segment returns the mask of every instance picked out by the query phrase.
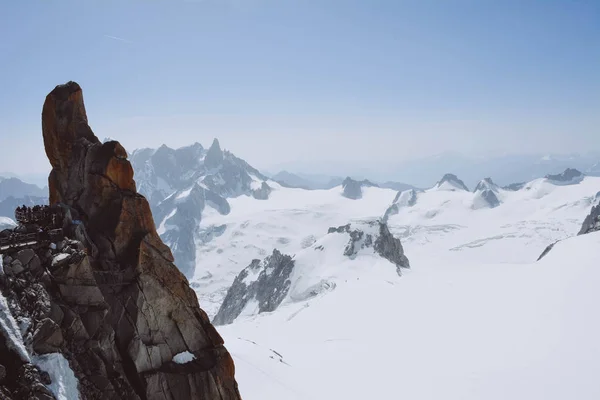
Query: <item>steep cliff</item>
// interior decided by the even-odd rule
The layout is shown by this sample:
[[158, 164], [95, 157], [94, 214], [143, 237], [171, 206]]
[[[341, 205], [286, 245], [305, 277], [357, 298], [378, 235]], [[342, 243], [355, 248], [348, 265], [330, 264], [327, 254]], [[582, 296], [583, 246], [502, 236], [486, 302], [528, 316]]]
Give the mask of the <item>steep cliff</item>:
[[[79, 315], [83, 325], [90, 318], [93, 325], [80, 340], [90, 358], [83, 358], [96, 368], [83, 368], [81, 374], [97, 386], [90, 398], [191, 399], [239, 399], [233, 360], [225, 348], [222, 339], [199, 306], [197, 298], [186, 279], [173, 263], [172, 253], [158, 236], [148, 202], [137, 192], [132, 168], [124, 148], [116, 141], [100, 142], [89, 127], [81, 87], [76, 83], [70, 82], [56, 87], [47, 97], [43, 107], [42, 124], [45, 151], [53, 168], [49, 177], [50, 204], [62, 203], [69, 207], [83, 223], [72, 234], [82, 241], [87, 254], [83, 260], [89, 271], [82, 283], [73, 282], [75, 299], [85, 298], [91, 301]], [[193, 355], [184, 363], [178, 362], [182, 353]], [[94, 296], [79, 295], [77, 290], [92, 291]]]

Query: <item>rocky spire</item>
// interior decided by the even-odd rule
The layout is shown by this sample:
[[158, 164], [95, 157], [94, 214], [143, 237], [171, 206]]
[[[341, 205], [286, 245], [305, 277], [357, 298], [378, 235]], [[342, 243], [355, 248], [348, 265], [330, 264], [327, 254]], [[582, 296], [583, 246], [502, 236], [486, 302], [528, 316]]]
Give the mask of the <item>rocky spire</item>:
[[[49, 178], [50, 198], [51, 204], [62, 202], [77, 211], [86, 231], [80, 235], [86, 247], [94, 277], [108, 306], [105, 318], [98, 320], [98, 324], [108, 324], [114, 331], [114, 338], [101, 346], [113, 346], [123, 367], [127, 382], [141, 399], [185, 399], [189, 398], [230, 400], [240, 398], [234, 375], [234, 363], [221, 338], [198, 303], [197, 297], [184, 276], [173, 263], [171, 251], [158, 236], [148, 203], [145, 198], [137, 193], [132, 170], [125, 149], [116, 141], [101, 143], [88, 125], [81, 88], [77, 83], [71, 82], [56, 87], [47, 97], [43, 107], [42, 122], [45, 150], [53, 168]], [[183, 364], [174, 363], [174, 356], [185, 352], [193, 354], [193, 360]]]
[[208, 168], [216, 168], [222, 164], [224, 155], [219, 143], [218, 139], [215, 138], [205, 157], [205, 166]]

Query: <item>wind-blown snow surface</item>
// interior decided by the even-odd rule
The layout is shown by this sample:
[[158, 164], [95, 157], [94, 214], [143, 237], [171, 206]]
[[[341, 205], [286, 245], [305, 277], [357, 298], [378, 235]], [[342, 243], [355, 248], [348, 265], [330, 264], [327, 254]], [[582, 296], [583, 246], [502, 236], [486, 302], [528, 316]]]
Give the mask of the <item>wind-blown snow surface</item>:
[[[308, 274], [325, 272], [337, 282], [335, 289], [308, 300], [284, 303], [273, 313], [240, 316], [233, 324], [218, 328], [234, 358], [241, 392], [246, 400], [403, 398], [416, 399], [598, 399], [600, 395], [597, 377], [600, 373], [600, 321], [595, 317], [600, 298], [600, 270], [597, 266], [600, 232], [569, 238], [578, 232], [600, 186], [600, 179], [587, 177], [576, 185], [558, 186], [545, 179], [534, 180], [515, 192], [497, 189], [498, 207], [473, 207], [479, 193], [433, 189], [416, 193], [415, 204], [398, 207], [398, 213], [389, 217], [388, 226], [400, 238], [412, 268], [399, 277], [392, 268], [367, 263], [341, 265], [339, 274], [330, 263], [322, 272], [317, 264]], [[228, 229], [199, 254], [199, 268], [210, 271], [210, 279], [198, 273], [196, 282], [213, 288], [227, 281], [227, 273], [247, 267], [251, 258], [261, 258], [275, 247], [288, 254], [300, 254], [300, 248], [324, 237], [327, 227], [383, 215], [397, 194], [378, 188], [365, 188], [362, 200], [344, 199], [340, 187], [327, 191], [290, 191], [278, 187], [267, 202], [255, 203], [240, 197], [224, 221]], [[547, 245], [565, 237], [540, 262], [535, 261]], [[210, 305], [210, 296], [201, 297], [201, 306]]]
[[414, 269], [398, 279], [370, 272], [309, 303], [288, 305], [271, 314], [263, 314], [219, 328], [236, 363], [236, 374], [242, 395], [248, 400], [293, 399], [372, 399], [395, 398], [424, 399], [514, 399], [599, 399], [600, 391], [597, 378], [600, 371], [600, 320], [595, 317], [600, 298], [600, 270], [597, 266], [597, 250], [600, 246], [600, 233], [592, 233], [562, 241], [540, 262], [527, 264], [499, 264], [491, 256], [488, 263], [466, 261], [459, 264], [437, 263], [413, 263]]
[[312, 191], [301, 189], [285, 188], [273, 182], [268, 182], [274, 189], [266, 202], [246, 196], [228, 199], [232, 211], [227, 215], [222, 215], [210, 208], [206, 208], [202, 216], [203, 229], [210, 229], [211, 225], [217, 226], [226, 225], [224, 232], [206, 243], [198, 243], [196, 256], [197, 268], [196, 273], [192, 280], [192, 285], [197, 291], [201, 306], [211, 317], [215, 315], [228, 289], [239, 272], [250, 264], [253, 259], [262, 259], [276, 248], [283, 253], [292, 255], [311, 246], [319, 239], [326, 235], [329, 227], [344, 225], [355, 221], [380, 217], [397, 194], [394, 190], [371, 187], [364, 187], [361, 200], [352, 200], [342, 196], [342, 188], [338, 187], [328, 190], [318, 190]]
[[[387, 218], [391, 232], [401, 238], [407, 256], [415, 268], [433, 258], [442, 265], [466, 260], [476, 262], [523, 263], [534, 261], [549, 243], [577, 234], [594, 198], [600, 187], [600, 178], [586, 177], [580, 184], [559, 187], [543, 178], [528, 183], [519, 191], [509, 191], [498, 188], [496, 194], [501, 204], [494, 208], [480, 206], [479, 192], [474, 193], [463, 190], [448, 191], [437, 187], [421, 192], [415, 192], [414, 204], [398, 203], [398, 213]], [[228, 215], [222, 215], [208, 206], [202, 214], [202, 228], [210, 232], [212, 227], [226, 227], [208, 241], [197, 243], [196, 272], [191, 281], [198, 294], [201, 305], [211, 317], [215, 315], [229, 287], [239, 272], [250, 264], [253, 259], [262, 259], [276, 249], [293, 256], [325, 236], [329, 227], [382, 217], [398, 194], [393, 190], [364, 186], [362, 199], [354, 200], [343, 197], [341, 187], [325, 190], [309, 190], [285, 188], [270, 182], [274, 190], [265, 202], [246, 196], [228, 199], [232, 209]]]

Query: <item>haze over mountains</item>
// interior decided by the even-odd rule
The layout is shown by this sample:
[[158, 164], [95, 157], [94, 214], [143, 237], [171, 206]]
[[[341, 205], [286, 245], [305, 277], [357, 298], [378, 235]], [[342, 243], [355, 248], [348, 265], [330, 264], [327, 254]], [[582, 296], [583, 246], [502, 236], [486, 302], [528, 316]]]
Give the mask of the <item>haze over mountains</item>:
[[[452, 399], [519, 397], [511, 387], [500, 386], [484, 371], [484, 384], [467, 381], [473, 365], [489, 364], [491, 370], [504, 369], [509, 380], [526, 373], [528, 379], [521, 389], [535, 398], [561, 399], [567, 386], [578, 385], [586, 394], [597, 394], [592, 380], [575, 361], [600, 333], [600, 327], [585, 316], [571, 317], [595, 292], [588, 283], [597, 281], [592, 260], [598, 241], [600, 182], [593, 163], [583, 173], [573, 167], [555, 171], [569, 160], [551, 157], [507, 177], [538, 176], [528, 180], [501, 183], [492, 175], [470, 183], [452, 169], [439, 174], [432, 185], [417, 187], [399, 182], [378, 182], [365, 178], [285, 173], [264, 174], [227, 150], [215, 139], [208, 148], [198, 143], [181, 148], [138, 149], [129, 154], [139, 192], [148, 199], [160, 238], [171, 248], [178, 268], [186, 275], [204, 311], [220, 329], [236, 363], [236, 375], [243, 397], [256, 400], [290, 398], [327, 400], [340, 394], [333, 381], [349, 399], [367, 391], [356, 375], [354, 383], [341, 383], [354, 373], [348, 369], [346, 356], [362, 364], [381, 365], [391, 362], [403, 373], [403, 393], [418, 399], [438, 399], [443, 393], [432, 389], [423, 395], [424, 376], [431, 375], [445, 384], [443, 396]], [[47, 202], [46, 191], [13, 179], [7, 180], [0, 210], [11, 218], [15, 205]], [[514, 335], [504, 327], [519, 325], [524, 330], [549, 332], [572, 323], [579, 328], [564, 331], [560, 342], [540, 341], [537, 335]], [[377, 334], [387, 353], [359, 351], [370, 343], [371, 329], [357, 320], [356, 313], [375, 321]], [[562, 305], [564, 312], [544, 311], [545, 318], [530, 315], [548, 308], [557, 289], [578, 292]], [[535, 376], [543, 369], [558, 381], [567, 368], [574, 375], [549, 393]], [[570, 268], [578, 277], [560, 280], [560, 267], [577, 254], [578, 263]], [[311, 366], [315, 356], [332, 372], [326, 381], [315, 374]], [[556, 346], [565, 354], [560, 360], [572, 363], [561, 370], [546, 370], [547, 364], [555, 362]], [[529, 369], [519, 373], [514, 360], [535, 360], [541, 353], [547, 358], [542, 362], [531, 361]], [[397, 390], [391, 383], [378, 386], [378, 397]], [[468, 361], [453, 363], [452, 380], [446, 374], [449, 361], [463, 357]], [[426, 371], [420, 366], [441, 360], [443, 365]], [[484, 342], [477, 344], [468, 332], [477, 332]], [[583, 158], [570, 159], [577, 165], [591, 164]], [[594, 371], [600, 368], [593, 361], [584, 368]], [[15, 222], [2, 218], [3, 229]], [[503, 298], [504, 289], [511, 293], [510, 302]], [[393, 313], [387, 311], [389, 303], [398, 305]], [[579, 233], [588, 233], [589, 238], [572, 238]], [[529, 297], [534, 286], [538, 297]], [[443, 338], [431, 332], [447, 332]], [[408, 340], [413, 351], [402, 344]]]

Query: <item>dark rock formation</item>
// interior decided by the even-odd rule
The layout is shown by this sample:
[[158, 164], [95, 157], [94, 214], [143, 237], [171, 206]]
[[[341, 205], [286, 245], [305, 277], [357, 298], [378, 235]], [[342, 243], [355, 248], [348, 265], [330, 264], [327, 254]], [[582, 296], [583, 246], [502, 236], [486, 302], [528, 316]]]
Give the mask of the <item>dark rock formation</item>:
[[517, 191], [522, 189], [526, 184], [526, 182], [520, 182], [518, 183], [513, 183], [503, 187], [503, 189], [511, 191]]
[[327, 234], [338, 233], [349, 233], [350, 239], [344, 250], [344, 255], [351, 258], [355, 258], [359, 251], [365, 248], [373, 248], [376, 253], [396, 265], [398, 274], [401, 275], [401, 268], [410, 268], [410, 264], [408, 259], [405, 255], [400, 240], [392, 235], [386, 223], [381, 221], [372, 221], [367, 224], [368, 227], [376, 227], [378, 231], [372, 232], [367, 231], [364, 229], [352, 229], [351, 224], [344, 225], [339, 227], [330, 227]]
[[387, 224], [379, 222], [379, 234], [374, 243], [374, 250], [382, 257], [396, 265], [398, 274], [400, 274], [400, 268], [410, 268], [410, 264], [408, 259], [405, 255], [400, 239], [394, 237], [389, 230]]
[[500, 205], [500, 201], [497, 195], [499, 191], [499, 187], [493, 182], [491, 178], [485, 178], [479, 182], [474, 191], [477, 195], [481, 197], [490, 208], [496, 207]]
[[552, 175], [546, 175], [545, 178], [554, 184], [559, 185], [565, 185], [576, 184], [582, 181], [585, 175], [576, 169], [568, 168], [560, 174]]
[[[335, 289], [336, 283], [327, 279], [317, 279], [299, 292], [290, 293], [290, 289], [294, 283], [292, 273], [297, 266], [295, 258], [281, 253], [277, 249], [262, 261], [255, 260], [239, 274], [228, 291], [225, 299], [213, 321], [217, 325], [232, 323], [240, 314], [249, 315], [275, 310], [286, 298], [293, 302], [307, 300], [325, 292]], [[329, 228], [328, 234], [339, 234], [346, 235], [349, 239], [342, 251], [347, 258], [354, 259], [363, 249], [368, 249], [393, 263], [396, 267], [396, 272], [401, 275], [400, 268], [410, 268], [409, 262], [405, 255], [399, 239], [393, 237], [386, 224], [378, 221], [371, 221], [366, 223], [360, 223], [358, 228], [353, 228], [351, 224]], [[306, 252], [320, 252], [326, 250], [324, 245], [313, 243], [297, 256], [300, 260]], [[340, 248], [336, 248], [332, 251], [340, 252]], [[313, 254], [309, 262], [314, 263]], [[296, 278], [303, 274], [295, 273]], [[311, 276], [302, 278], [310, 280]]]
[[553, 248], [560, 240], [559, 240], [547, 246], [544, 250], [540, 255], [537, 260], [538, 261], [539, 261], [549, 253]]
[[362, 187], [377, 187], [377, 185], [367, 180], [359, 181], [353, 179], [348, 177], [342, 182], [343, 192], [343, 196], [350, 199], [356, 200], [362, 198]]
[[253, 196], [255, 199], [262, 200], [266, 200], [270, 197], [269, 196], [272, 191], [272, 189], [267, 183], [263, 181], [260, 188], [258, 189], [253, 190]]
[[[52, 348], [60, 345], [72, 349], [74, 356], [68, 359], [80, 382], [82, 397], [98, 399], [217, 399], [239, 399], [232, 358], [224, 347], [222, 339], [198, 305], [197, 297], [186, 279], [173, 263], [173, 256], [157, 234], [149, 205], [145, 198], [137, 193], [132, 168], [124, 148], [116, 141], [101, 143], [88, 126], [81, 88], [73, 81], [54, 89], [47, 97], [43, 107], [42, 124], [45, 149], [53, 169], [49, 178], [50, 204], [63, 203], [75, 211], [83, 222], [76, 231], [86, 251], [73, 255], [68, 261], [52, 260], [50, 281], [61, 300], [55, 313], [53, 323], [42, 320], [40, 340]], [[173, 362], [173, 356], [186, 351], [192, 352], [196, 359], [181, 366]], [[55, 325], [68, 328], [62, 331], [63, 343], [55, 332]], [[73, 359], [82, 367], [73, 368]]]
[[390, 217], [399, 213], [400, 207], [411, 207], [415, 205], [417, 201], [417, 192], [414, 188], [400, 192], [398, 192], [393, 201], [386, 211], [383, 217], [382, 222], [387, 223]]
[[214, 168], [218, 168], [222, 164], [224, 159], [224, 155], [219, 143], [218, 139], [215, 138], [205, 157], [204, 164], [208, 169]]
[[455, 188], [456, 189], [451, 189], [453, 190], [457, 189], [462, 190], [469, 191], [468, 187], [465, 185], [463, 181], [459, 179], [456, 175], [448, 173], [443, 176], [441, 180], [437, 182], [436, 187], [440, 187], [442, 184], [447, 183], [451, 186]]
[[586, 234], [591, 232], [600, 231], [600, 205], [596, 205], [592, 207], [589, 215], [587, 215], [578, 234], [579, 235]]
[[289, 278], [294, 266], [293, 257], [280, 253], [276, 248], [270, 256], [266, 257], [264, 261], [256, 259], [237, 276], [213, 321], [217, 325], [230, 324], [240, 315], [250, 301], [256, 302], [257, 313], [274, 311], [281, 303], [287, 295], [291, 283]]

